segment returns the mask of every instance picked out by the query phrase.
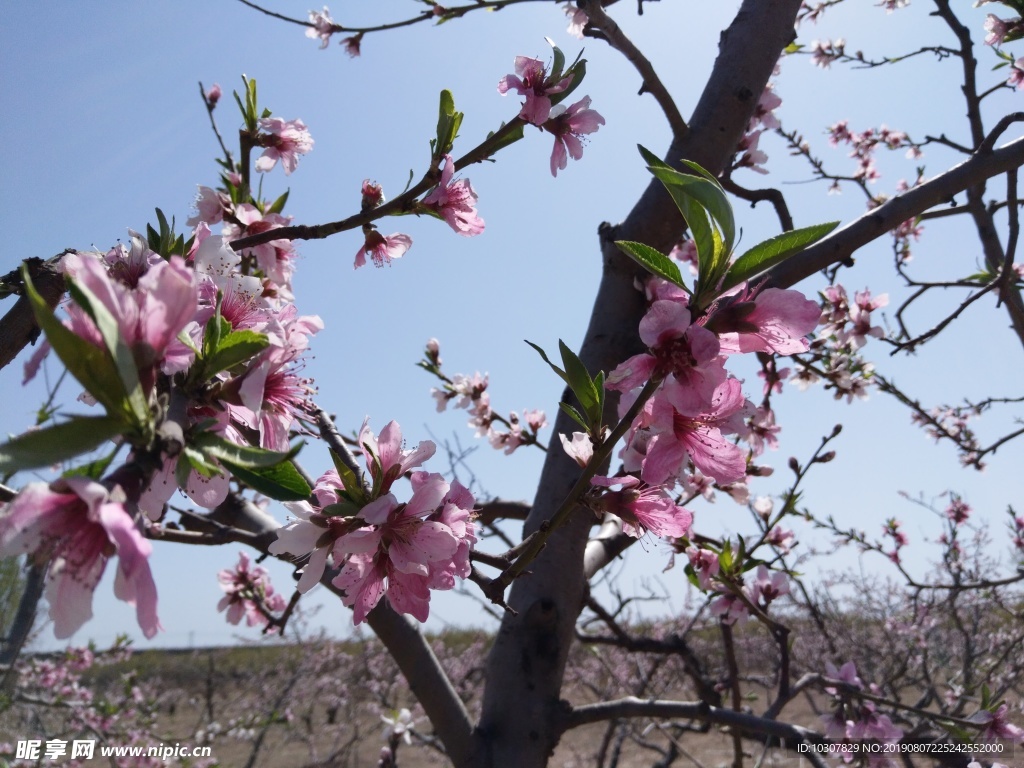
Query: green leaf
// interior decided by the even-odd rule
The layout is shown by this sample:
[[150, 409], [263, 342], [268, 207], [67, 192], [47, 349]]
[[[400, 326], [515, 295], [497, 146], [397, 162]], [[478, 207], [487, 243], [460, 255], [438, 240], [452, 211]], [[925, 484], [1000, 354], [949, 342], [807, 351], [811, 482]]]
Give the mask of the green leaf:
[[214, 353], [204, 360], [204, 371], [207, 378], [232, 367], [253, 357], [269, 345], [269, 338], [264, 334], [250, 330], [241, 330], [232, 332], [221, 338], [219, 346]]
[[96, 417], [75, 417], [55, 425], [26, 433], [0, 446], [0, 474], [10, 474], [20, 470], [46, 467], [69, 459], [92, 450], [111, 438], [122, 433], [126, 426], [120, 419], [108, 416]]
[[266, 212], [280, 214], [283, 210], [288, 199], [290, 191], [287, 190], [279, 196], [272, 204]]
[[550, 77], [554, 80], [559, 80], [565, 63], [565, 58], [564, 54], [551, 38], [545, 38], [547, 43], [553, 48], [553, 63]]
[[272, 499], [280, 501], [300, 501], [308, 499], [312, 490], [290, 460], [273, 466], [251, 469], [233, 465], [229, 462], [221, 462], [238, 479], [254, 490]]
[[599, 402], [599, 397], [593, 381], [585, 366], [579, 358], [563, 341], [559, 339], [559, 348], [565, 371], [572, 390], [583, 407], [585, 414], [593, 421], [594, 419], [594, 410]]
[[329, 453], [340, 478], [346, 494], [358, 504], [365, 503], [366, 499], [365, 491], [356, 475], [340, 458], [333, 449], [329, 449]]
[[838, 226], [839, 222], [835, 221], [812, 226], [786, 232], [759, 243], [736, 259], [728, 271], [722, 286], [722, 290], [727, 290], [766, 271], [826, 236]]
[[589, 432], [591, 427], [583, 416], [575, 407], [560, 401], [559, 406], [565, 413], [582, 427]]
[[582, 83], [586, 75], [586, 60], [580, 60], [572, 66], [567, 74], [571, 73], [573, 78], [570, 84], [564, 91], [551, 95], [550, 99], [553, 106], [569, 98], [572, 94]]
[[450, 152], [464, 116], [461, 112], [455, 110], [453, 95], [448, 89], [441, 91], [440, 96], [439, 113], [436, 142], [433, 146], [433, 156], [438, 158]]
[[61, 477], [86, 477], [98, 481], [103, 477], [115, 457], [120, 450], [120, 446], [116, 446], [107, 455], [97, 459], [72, 468], [63, 473]]
[[684, 284], [678, 266], [666, 256], [654, 248], [642, 243], [630, 241], [616, 241], [615, 244], [625, 253], [650, 272], [689, 292], [689, 288]]
[[188, 443], [202, 452], [207, 459], [215, 459], [224, 464], [251, 469], [271, 467], [286, 461], [298, 453], [303, 445], [302, 443], [287, 452], [273, 451], [253, 446], [238, 445], [213, 432], [203, 432], [191, 439]]
[[[492, 145], [492, 151], [495, 152], [518, 141], [524, 137], [524, 124], [520, 123], [513, 128], [498, 141]], [[486, 139], [490, 139], [497, 132], [489, 132]], [[503, 122], [501, 128], [505, 126]]]
[[640, 153], [644, 160], [650, 168], [662, 168], [671, 170], [671, 166], [655, 154], [642, 145], [638, 144], [637, 146]]
[[538, 345], [528, 340], [523, 341], [536, 350], [542, 358], [552, 369], [570, 388], [572, 385], [565, 371], [560, 368], [551, 362], [543, 349]]
[[597, 416], [595, 425], [596, 429], [596, 435], [600, 437], [600, 429], [603, 418], [605, 398], [605, 372], [600, 370], [594, 378], [594, 385], [598, 393], [598, 401], [596, 411]]
[[675, 170], [658, 167], [651, 167], [652, 173], [666, 185], [671, 193], [675, 187], [681, 188], [707, 211], [721, 229], [727, 252], [731, 250], [735, 240], [735, 223], [732, 208], [722, 188], [712, 175], [696, 163], [683, 160], [685, 164], [695, 171], [698, 175], [685, 174]]
[[668, 187], [668, 191], [673, 198], [687, 223], [692, 238], [696, 247], [698, 258], [698, 272], [697, 285], [694, 290], [700, 294], [709, 283], [715, 266], [714, 261], [715, 251], [713, 229], [706, 212], [702, 206], [679, 187]]
[[111, 417], [126, 416], [132, 413], [124, 386], [114, 361], [106, 350], [95, 346], [66, 328], [56, 317], [32, 285], [30, 275], [23, 270], [25, 288], [37, 322], [45, 334], [54, 351], [70, 372], [89, 393], [104, 406]]
[[204, 332], [203, 339], [203, 348], [202, 353], [204, 357], [212, 356], [219, 347], [222, 336], [231, 332], [231, 325], [227, 320], [223, 318], [220, 312], [222, 296], [218, 294], [218, 298], [214, 313], [207, 322]]

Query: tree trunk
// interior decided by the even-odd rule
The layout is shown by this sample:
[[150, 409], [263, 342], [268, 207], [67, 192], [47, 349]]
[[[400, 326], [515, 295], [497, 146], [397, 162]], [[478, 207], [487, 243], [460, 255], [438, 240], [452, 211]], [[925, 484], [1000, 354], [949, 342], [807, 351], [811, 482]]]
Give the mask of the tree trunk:
[[[506, 614], [489, 658], [482, 716], [478, 730], [480, 763], [495, 768], [538, 768], [545, 765], [562, 735], [562, 716], [566, 706], [560, 697], [565, 666], [586, 591], [581, 560], [594, 517], [590, 512], [579, 508], [567, 524], [552, 535], [544, 551], [511, 589], [509, 603], [518, 615]], [[716, 65], [684, 135], [674, 137], [665, 159], [677, 167], [683, 158], [694, 160], [717, 174], [732, 156], [783, 48], [792, 41], [800, 0], [745, 0], [729, 28], [723, 33]], [[614, 247], [614, 239], [637, 240], [667, 252], [683, 232], [683, 219], [659, 181], [652, 181], [625, 221], [617, 227], [601, 226], [603, 274], [580, 356], [589, 371], [608, 370], [642, 348], [636, 331], [645, 309], [642, 295], [634, 288], [637, 267]], [[578, 466], [563, 451], [557, 434], [573, 432], [574, 425], [563, 413], [559, 413], [532, 510], [525, 524], [524, 535], [531, 533], [553, 514], [578, 476]], [[607, 394], [606, 423], [615, 423], [617, 398]]]

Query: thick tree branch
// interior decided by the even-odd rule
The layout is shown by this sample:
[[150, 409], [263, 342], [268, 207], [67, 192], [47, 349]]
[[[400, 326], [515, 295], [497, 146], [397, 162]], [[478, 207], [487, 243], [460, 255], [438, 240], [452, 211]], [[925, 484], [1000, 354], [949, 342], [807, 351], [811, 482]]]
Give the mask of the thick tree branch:
[[[520, 768], [543, 765], [561, 733], [553, 726], [561, 708], [559, 701], [566, 660], [574, 637], [575, 622], [584, 601], [583, 557], [594, 516], [581, 508], [549, 539], [527, 574], [513, 582], [508, 602], [518, 615], [506, 615], [490, 655], [479, 733], [486, 758], [494, 768]], [[678, 168], [685, 157], [718, 174], [728, 165], [783, 48], [791, 41], [800, 0], [745, 0], [728, 30], [722, 35], [719, 56], [684, 136], [675, 137], [665, 157]], [[685, 228], [680, 213], [661, 183], [653, 180], [620, 227], [603, 226], [600, 230], [603, 272], [589, 326], [579, 355], [590, 372], [607, 371], [641, 349], [637, 329], [646, 305], [633, 283], [640, 270], [613, 245], [616, 239], [636, 240], [667, 252]], [[530, 533], [549, 520], [579, 476], [581, 468], [560, 449], [557, 434], [573, 432], [573, 423], [560, 413], [525, 532]], [[607, 397], [606, 421], [616, 423], [617, 398]]]
[[[0, 369], [9, 364], [27, 344], [34, 343], [40, 332], [27, 296], [22, 293], [15, 304], [0, 320]], [[34, 258], [26, 260], [33, 285], [51, 309], [56, 307], [65, 291], [63, 274], [59, 270], [60, 260], [70, 250], [46, 260]], [[3, 276], [2, 281], [5, 290], [20, 293], [21, 279], [19, 271], [15, 271]]]
[[897, 227], [901, 223], [922, 213], [934, 206], [951, 202], [955, 195], [990, 178], [1024, 165], [1024, 138], [1019, 138], [991, 152], [978, 152], [964, 162], [873, 209], [796, 256], [785, 261], [769, 272], [769, 284], [779, 287], [789, 287], [834, 264], [849, 260], [855, 251]]

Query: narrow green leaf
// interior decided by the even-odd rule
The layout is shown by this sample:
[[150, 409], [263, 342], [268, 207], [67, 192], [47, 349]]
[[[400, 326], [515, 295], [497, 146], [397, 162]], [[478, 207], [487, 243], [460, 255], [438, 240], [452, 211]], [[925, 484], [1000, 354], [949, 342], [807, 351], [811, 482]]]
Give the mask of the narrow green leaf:
[[271, 467], [263, 467], [252, 469], [234, 465], [229, 462], [221, 462], [238, 479], [254, 490], [272, 499], [280, 501], [300, 501], [308, 499], [312, 490], [290, 460]]
[[671, 169], [670, 165], [664, 161], [658, 156], [646, 148], [642, 145], [638, 144], [637, 147], [646, 164], [652, 168], [658, 168]]
[[590, 426], [587, 421], [579, 412], [575, 407], [560, 401], [559, 406], [568, 416], [578, 423], [581, 427], [589, 432]]
[[231, 332], [231, 326], [229, 322], [221, 316], [220, 311], [222, 296], [219, 295], [215, 309], [215, 312], [206, 323], [203, 338], [203, 357], [208, 357], [213, 355], [220, 346], [222, 336]]
[[546, 42], [553, 48], [553, 60], [550, 78], [555, 80], [559, 80], [565, 63], [565, 58], [564, 54], [551, 38], [545, 38]]
[[268, 210], [268, 213], [275, 213], [280, 214], [283, 210], [290, 194], [290, 190], [287, 190], [279, 196], [273, 203]]
[[571, 383], [565, 372], [560, 368], [551, 362], [543, 349], [538, 345], [528, 340], [523, 341], [536, 350], [542, 358], [565, 383], [571, 387]]
[[729, 252], [735, 242], [735, 222], [732, 208], [721, 186], [708, 172], [695, 163], [683, 161], [700, 175], [685, 174], [674, 170], [656, 167], [650, 169], [655, 176], [668, 186], [670, 193], [674, 187], [681, 187], [706, 210], [722, 230], [724, 241]]
[[812, 226], [786, 232], [759, 243], [736, 259], [727, 273], [722, 288], [726, 290], [755, 277], [803, 250], [803, 249], [826, 236], [838, 226], [839, 222], [835, 221]]
[[332, 449], [329, 449], [330, 456], [338, 473], [346, 493], [349, 496], [357, 503], [364, 503], [366, 499], [365, 492], [355, 473], [348, 467]]
[[0, 446], [0, 474], [9, 474], [20, 470], [46, 467], [69, 459], [92, 450], [111, 438], [124, 432], [125, 424], [120, 419], [109, 416], [96, 417], [74, 417], [65, 422], [26, 433]]
[[224, 464], [230, 463], [235, 466], [251, 469], [269, 467], [274, 466], [287, 460], [297, 454], [303, 444], [300, 444], [288, 452], [273, 451], [253, 446], [244, 446], [236, 444], [213, 432], [203, 432], [190, 441], [190, 445], [201, 451], [207, 459], [215, 459]]
[[698, 258], [698, 287], [694, 287], [695, 292], [702, 292], [709, 281], [715, 266], [714, 260], [715, 253], [713, 229], [708, 216], [704, 208], [680, 187], [668, 186], [668, 190], [687, 223], [692, 238], [696, 247]]
[[566, 374], [571, 388], [588, 416], [593, 417], [592, 413], [598, 402], [598, 394], [590, 375], [585, 366], [579, 358], [563, 341], [559, 339], [559, 348]]
[[654, 248], [642, 243], [630, 241], [616, 241], [616, 245], [625, 253], [650, 272], [690, 292], [683, 282], [678, 266], [666, 256]]
[[573, 93], [582, 83], [586, 75], [586, 60], [579, 60], [571, 69], [573, 79], [569, 85], [564, 91], [551, 95], [550, 98], [553, 105], [560, 103], [568, 99]]
[[598, 393], [598, 401], [596, 411], [596, 417], [595, 422], [599, 434], [603, 418], [605, 398], [605, 372], [600, 370], [594, 378], [594, 384]]
[[269, 345], [269, 340], [266, 335], [250, 330], [233, 331], [223, 337], [216, 351], [204, 361], [204, 371], [207, 378], [232, 367], [253, 357]]
[[97, 459], [72, 468], [63, 473], [61, 477], [86, 477], [97, 481], [101, 479], [120, 450], [120, 446], [115, 446], [107, 455]]

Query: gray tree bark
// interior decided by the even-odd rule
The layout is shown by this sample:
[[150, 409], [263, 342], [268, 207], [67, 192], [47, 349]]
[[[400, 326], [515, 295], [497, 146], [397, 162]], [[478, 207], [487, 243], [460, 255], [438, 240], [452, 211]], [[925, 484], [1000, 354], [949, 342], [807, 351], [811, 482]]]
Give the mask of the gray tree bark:
[[[489, 658], [482, 716], [477, 732], [478, 750], [472, 764], [497, 768], [531, 768], [545, 766], [563, 731], [567, 708], [560, 697], [565, 665], [587, 589], [583, 566], [583, 554], [594, 519], [592, 513], [579, 508], [571, 519], [549, 539], [547, 547], [510, 590], [509, 605], [518, 613], [505, 616]], [[674, 138], [664, 160], [680, 167], [682, 158], [693, 160], [717, 174], [732, 156], [783, 48], [792, 41], [799, 0], [745, 0], [729, 28], [722, 35], [718, 60], [690, 120], [689, 130]], [[653, 180], [621, 226], [604, 226], [600, 229], [603, 274], [580, 355], [589, 371], [609, 370], [640, 349], [637, 327], [645, 309], [643, 298], [633, 285], [638, 270], [614, 245], [614, 239], [636, 240], [667, 252], [683, 232], [683, 219], [660, 183]], [[524, 536], [536, 530], [553, 514], [577, 478], [579, 468], [561, 449], [557, 434], [571, 432], [574, 424], [562, 413], [557, 420], [532, 510], [524, 526]], [[617, 398], [608, 397], [605, 419], [614, 424]]]

